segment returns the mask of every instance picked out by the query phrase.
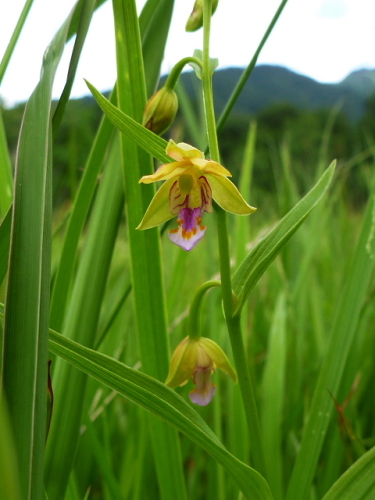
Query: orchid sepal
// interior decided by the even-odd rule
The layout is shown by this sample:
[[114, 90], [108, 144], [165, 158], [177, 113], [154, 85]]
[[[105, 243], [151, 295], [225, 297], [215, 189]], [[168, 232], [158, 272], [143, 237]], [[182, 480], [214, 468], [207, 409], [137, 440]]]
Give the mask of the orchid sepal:
[[174, 178], [165, 182], [156, 193], [151, 201], [141, 222], [136, 229], [141, 230], [149, 229], [157, 226], [175, 217], [175, 214], [172, 214], [169, 207], [169, 193], [170, 189], [174, 182]]
[[222, 208], [226, 211], [238, 215], [249, 215], [255, 212], [256, 208], [249, 205], [244, 199], [234, 184], [230, 180], [225, 177], [220, 177], [209, 174], [206, 175], [212, 189], [212, 194], [213, 198], [218, 204]]

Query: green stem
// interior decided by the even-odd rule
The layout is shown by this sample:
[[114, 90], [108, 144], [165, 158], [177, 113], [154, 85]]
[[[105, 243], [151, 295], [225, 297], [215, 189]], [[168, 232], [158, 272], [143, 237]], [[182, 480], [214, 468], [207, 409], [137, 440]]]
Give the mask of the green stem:
[[[230, 259], [226, 212], [215, 204], [217, 219], [222, 292], [225, 315], [242, 397], [250, 437], [252, 454], [255, 468], [266, 477], [266, 469], [262, 444], [260, 424], [256, 402], [248, 365], [240, 324], [240, 315], [234, 316], [234, 304], [231, 281]], [[211, 158], [215, 161], [220, 162], [216, 128], [213, 99], [209, 52], [211, 9], [212, 0], [204, 0], [203, 18], [204, 38], [203, 45], [203, 67], [202, 76], [205, 112], [209, 146]]]
[[165, 84], [165, 88], [172, 90], [174, 90], [181, 73], [184, 68], [186, 64], [192, 63], [196, 64], [201, 68], [202, 68], [202, 64], [200, 60], [194, 57], [186, 57], [182, 59], [173, 67], [167, 79]]
[[188, 330], [190, 339], [197, 339], [201, 337], [200, 332], [200, 315], [202, 303], [202, 300], [206, 292], [212, 287], [221, 286], [221, 282], [216, 280], [212, 280], [204, 283], [198, 288], [190, 306], [189, 319], [189, 323]]

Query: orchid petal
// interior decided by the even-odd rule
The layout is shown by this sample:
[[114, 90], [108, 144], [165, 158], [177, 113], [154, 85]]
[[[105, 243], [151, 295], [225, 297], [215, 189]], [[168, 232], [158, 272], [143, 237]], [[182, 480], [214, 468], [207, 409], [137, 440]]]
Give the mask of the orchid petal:
[[166, 154], [172, 158], [178, 161], [188, 158], [204, 158], [204, 154], [202, 152], [188, 144], [184, 143], [179, 143], [177, 144], [171, 139], [168, 144], [166, 150]]
[[[189, 165], [189, 162], [183, 161], [174, 162], [162, 165], [151, 175], [144, 176], [140, 179], [139, 183], [143, 183], [147, 184], [155, 182], [161, 180], [165, 180], [170, 178], [173, 176], [180, 175], [181, 168], [183, 172], [185, 166]], [[175, 173], [176, 169], [179, 172]]]
[[201, 347], [212, 360], [218, 368], [222, 370], [226, 374], [234, 380], [235, 384], [237, 381], [237, 375], [228, 358], [225, 353], [220, 346], [210, 339], [205, 337], [200, 337], [199, 342]]
[[230, 180], [225, 177], [217, 176], [208, 173], [207, 177], [212, 189], [212, 194], [214, 199], [225, 211], [240, 215], [248, 215], [253, 213], [256, 209], [246, 203], [242, 196], [234, 184]]
[[136, 229], [141, 230], [149, 229], [165, 222], [169, 220], [175, 216], [175, 214], [172, 214], [169, 207], [169, 192], [174, 180], [172, 179], [165, 182], [156, 193], [153, 198], [140, 224]]
[[221, 176], [230, 177], [232, 176], [231, 172], [224, 167], [218, 163], [210, 160], [206, 160], [194, 158], [190, 160], [192, 164], [196, 166], [201, 169], [204, 174], [209, 174]]

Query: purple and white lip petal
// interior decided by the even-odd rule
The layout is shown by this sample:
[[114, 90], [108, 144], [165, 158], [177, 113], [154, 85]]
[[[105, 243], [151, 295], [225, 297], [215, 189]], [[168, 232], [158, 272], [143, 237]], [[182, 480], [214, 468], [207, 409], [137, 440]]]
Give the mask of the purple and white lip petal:
[[199, 368], [195, 371], [193, 376], [196, 387], [194, 390], [189, 393], [189, 397], [192, 402], [201, 406], [205, 406], [209, 404], [214, 396], [216, 391], [216, 386], [212, 382], [211, 377], [212, 369], [210, 366], [205, 368]]
[[178, 222], [178, 228], [169, 231], [169, 236], [170, 240], [185, 250], [188, 251], [192, 250], [203, 237], [207, 228], [201, 224], [202, 212], [200, 207], [192, 209], [186, 208], [181, 209], [177, 222]]
[[189, 393], [189, 397], [192, 402], [201, 406], [206, 406], [210, 403], [214, 396], [216, 391], [216, 386], [213, 384], [211, 384], [210, 388], [204, 392], [200, 392], [199, 393], [197, 389], [195, 389]]

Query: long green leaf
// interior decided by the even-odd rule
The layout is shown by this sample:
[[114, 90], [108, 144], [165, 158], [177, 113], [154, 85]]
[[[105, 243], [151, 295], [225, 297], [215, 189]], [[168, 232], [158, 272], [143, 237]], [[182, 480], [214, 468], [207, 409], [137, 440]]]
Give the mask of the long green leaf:
[[[72, 19], [70, 25], [67, 38], [68, 41], [76, 34], [79, 28], [79, 25], [81, 17], [82, 10], [85, 2], [85, 0], [79, 0], [76, 5]], [[97, 0], [95, 7], [96, 11], [101, 5], [107, 1], [108, 0]]]
[[375, 497], [375, 447], [373, 447], [351, 466], [335, 483], [325, 495], [322, 500], [373, 500]]
[[[99, 315], [123, 207], [122, 175], [118, 160], [120, 153], [119, 141], [117, 137], [110, 152], [107, 166], [104, 172], [90, 222], [89, 230], [73, 289], [72, 296], [64, 324], [64, 334], [88, 346], [94, 346], [97, 330]], [[63, 498], [73, 464], [78, 444], [83, 407], [83, 396], [85, 392], [87, 377], [59, 359], [54, 370], [54, 385], [55, 397], [54, 412], [46, 450], [45, 471], [47, 493], [50, 500]]]
[[346, 274], [344, 287], [336, 310], [325, 358], [321, 367], [306, 425], [304, 431], [301, 446], [293, 472], [287, 494], [287, 500], [293, 500], [297, 498], [304, 500], [308, 498], [311, 484], [334, 407], [331, 397], [327, 389], [336, 397], [356, 330], [360, 312], [366, 295], [374, 260], [368, 247], [374, 227], [374, 206], [375, 198], [373, 193], [368, 204], [356, 250], [351, 265]]
[[12, 431], [7, 408], [2, 395], [0, 395], [0, 462], [2, 465], [0, 468], [0, 498], [8, 500], [22, 500], [20, 489], [18, 472], [17, 467], [17, 459], [13, 439]]
[[51, 96], [54, 77], [65, 43], [71, 17], [69, 16], [48, 47], [44, 55], [40, 81], [26, 105], [18, 147], [16, 169], [9, 271], [4, 324], [3, 380], [5, 394], [8, 402], [10, 418], [12, 422], [20, 476], [20, 487], [24, 499], [41, 500], [43, 489], [43, 462], [46, 428], [46, 421], [49, 289], [50, 284], [51, 226], [52, 205], [51, 178], [52, 173], [51, 120]]
[[50, 350], [68, 361], [83, 371], [164, 420], [177, 429], [203, 448], [221, 464], [232, 476], [246, 497], [252, 500], [262, 500], [273, 499], [267, 484], [260, 474], [253, 469], [241, 462], [228, 452], [196, 411], [177, 394], [160, 382], [121, 363], [107, 356], [84, 347], [54, 332], [50, 331]]
[[0, 287], [6, 275], [8, 265], [9, 256], [10, 240], [11, 227], [12, 215], [12, 211], [10, 208], [8, 212], [3, 220], [0, 226]]
[[283, 408], [285, 392], [286, 358], [286, 303], [285, 294], [280, 294], [276, 305], [269, 338], [269, 345], [266, 365], [264, 371], [262, 387], [262, 403], [261, 421], [262, 425], [264, 449], [267, 466], [268, 478], [271, 490], [276, 500], [283, 498], [283, 492], [282, 443], [282, 426]]
[[[122, 162], [125, 182], [127, 227], [130, 250], [135, 314], [142, 367], [145, 372], [159, 380], [165, 380], [169, 361], [169, 349], [163, 283], [159, 233], [156, 228], [145, 231], [135, 230], [154, 194], [154, 186], [139, 186], [139, 180], [142, 175], [153, 173], [152, 158], [143, 150], [137, 147], [135, 142], [122, 134]], [[146, 102], [146, 88], [138, 22], [134, 0], [113, 0], [115, 25], [119, 107], [136, 121], [141, 122]], [[186, 499], [186, 495], [179, 439], [177, 433], [163, 422], [150, 416], [150, 423], [152, 430], [151, 437], [160, 492], [162, 500]]]
[[[104, 180], [100, 184], [91, 222], [89, 234], [73, 290], [72, 300], [65, 316], [65, 312], [68, 301], [68, 294], [73, 275], [79, 239], [91, 202], [96, 185], [100, 167], [104, 157], [113, 127], [105, 116], [90, 155], [70, 219], [53, 294], [51, 312], [51, 326], [61, 328], [65, 317], [64, 333], [89, 346], [93, 346], [103, 287], [109, 261], [108, 257], [112, 240], [108, 233], [113, 224], [118, 224], [118, 216], [114, 214], [113, 205], [122, 193], [123, 187], [119, 162], [120, 151], [112, 149], [110, 154], [111, 172], [104, 173]], [[54, 376], [56, 389], [56, 402], [53, 421], [47, 449], [46, 474], [50, 499], [63, 494], [72, 464], [77, 444], [82, 412], [86, 376], [71, 368], [62, 369], [57, 365]], [[159, 33], [159, 39], [155, 38], [154, 43], [165, 44], [166, 33]], [[149, 23], [155, 23], [152, 16], [143, 25], [143, 29], [147, 31]], [[155, 58], [151, 63], [159, 68], [161, 61]], [[160, 5], [153, 0], [146, 5], [154, 4], [153, 9]], [[117, 98], [117, 88], [115, 87], [112, 99]], [[95, 268], [94, 280], [90, 277]], [[104, 253], [104, 245], [108, 249]], [[64, 433], [59, 431], [64, 427]]]
[[[149, 0], [143, 9], [139, 19], [139, 25], [142, 38], [142, 49], [145, 72], [147, 95], [149, 97], [155, 92], [160, 73], [161, 60], [163, 60], [166, 41], [168, 35], [174, 4], [174, 0]], [[148, 16], [152, 16], [150, 20], [147, 22]]]
[[12, 167], [8, 149], [3, 120], [2, 112], [0, 108], [0, 218], [5, 215], [9, 208], [13, 200], [13, 192], [14, 188], [13, 183]]
[[167, 144], [165, 140], [148, 130], [118, 108], [109, 102], [93, 85], [86, 81], [87, 85], [98, 104], [111, 122], [116, 128], [132, 140], [139, 146], [157, 159], [162, 163], [169, 163], [173, 160], [166, 155], [165, 151]]
[[[69, 221], [59, 265], [55, 280], [51, 301], [50, 322], [50, 326], [55, 329], [61, 331], [66, 309], [70, 287], [76, 262], [76, 258], [79, 241], [92, 201], [97, 185], [99, 175], [108, 147], [109, 142], [113, 132], [113, 128], [108, 119], [104, 117], [101, 123], [97, 134], [94, 141], [85, 167], [84, 172], [77, 194]], [[116, 95], [111, 98], [116, 102]]]
[[55, 138], [64, 113], [66, 105], [69, 99], [80, 57], [92, 17], [96, 4], [96, 0], [84, 0], [81, 12], [75, 41], [72, 55], [70, 61], [66, 82], [62, 93], [55, 110], [52, 122], [53, 132], [53, 136]]
[[233, 289], [237, 297], [236, 314], [240, 312], [249, 293], [283, 247], [288, 241], [322, 197], [329, 187], [334, 171], [336, 162], [334, 161], [322, 176], [318, 182], [282, 220], [277, 225], [266, 237], [257, 244], [235, 272], [232, 283]]

